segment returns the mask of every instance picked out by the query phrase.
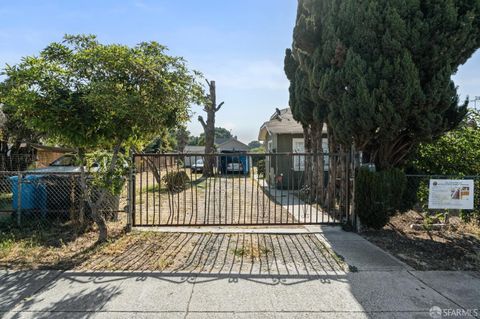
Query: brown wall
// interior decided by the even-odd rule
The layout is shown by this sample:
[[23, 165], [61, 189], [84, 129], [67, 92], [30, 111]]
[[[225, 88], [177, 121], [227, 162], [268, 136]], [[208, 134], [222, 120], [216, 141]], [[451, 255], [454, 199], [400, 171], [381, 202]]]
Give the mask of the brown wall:
[[277, 141], [277, 153], [290, 152], [292, 152], [292, 139], [295, 138], [303, 138], [303, 134], [278, 134]]
[[[277, 177], [283, 174], [281, 186], [279, 183], [275, 182], [276, 186], [280, 187], [284, 189], [298, 189], [303, 182], [303, 172], [293, 170], [293, 157], [287, 155], [280, 154], [271, 156], [271, 165], [274, 170], [275, 177]], [[303, 134], [277, 134], [277, 145], [275, 153], [291, 153], [293, 149], [292, 140], [294, 138], [303, 138]]]
[[66, 154], [67, 153], [61, 152], [56, 152], [45, 150], [37, 150], [36, 163], [36, 168], [42, 168], [47, 167], [50, 163], [54, 161], [60, 157]]

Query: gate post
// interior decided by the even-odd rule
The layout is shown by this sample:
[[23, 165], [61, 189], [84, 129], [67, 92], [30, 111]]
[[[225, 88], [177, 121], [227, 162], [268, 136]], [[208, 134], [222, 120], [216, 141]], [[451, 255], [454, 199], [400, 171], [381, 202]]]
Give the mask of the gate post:
[[22, 173], [19, 172], [17, 176], [18, 177], [17, 182], [17, 226], [20, 227], [21, 225], [21, 221], [22, 201]]
[[135, 223], [134, 219], [135, 213], [135, 202], [134, 198], [135, 196], [135, 176], [136, 178], [135, 169], [135, 154], [133, 154], [132, 157], [132, 161], [129, 170], [128, 185], [127, 189], [128, 193], [127, 198], [127, 231], [131, 231], [132, 227]]

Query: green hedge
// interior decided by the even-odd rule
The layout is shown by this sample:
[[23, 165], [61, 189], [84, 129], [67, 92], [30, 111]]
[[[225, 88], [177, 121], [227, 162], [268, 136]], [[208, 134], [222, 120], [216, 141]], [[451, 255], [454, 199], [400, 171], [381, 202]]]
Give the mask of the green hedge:
[[403, 195], [406, 188], [407, 180], [403, 171], [399, 169], [395, 169], [379, 172], [372, 172], [362, 167], [358, 172], [356, 179], [356, 186], [355, 203], [356, 211], [362, 224], [375, 229], [379, 229], [386, 225], [393, 214], [402, 207], [403, 201]]
[[480, 179], [479, 181], [478, 179], [474, 181], [474, 209], [472, 210], [461, 210], [460, 215], [461, 219], [465, 222], [474, 222], [479, 225], [480, 225]]

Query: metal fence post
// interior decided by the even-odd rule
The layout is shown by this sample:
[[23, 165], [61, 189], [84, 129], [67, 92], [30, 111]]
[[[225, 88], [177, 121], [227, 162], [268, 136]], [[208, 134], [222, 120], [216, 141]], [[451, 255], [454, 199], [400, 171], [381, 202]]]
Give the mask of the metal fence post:
[[349, 196], [350, 196], [350, 217], [354, 232], [359, 232], [360, 228], [358, 217], [356, 213], [355, 206], [355, 193], [356, 189], [355, 185], [356, 181], [356, 176], [359, 158], [357, 158], [357, 152], [352, 144], [350, 153], [351, 161], [351, 165], [349, 169], [351, 170], [351, 179], [349, 176], [349, 184], [351, 182], [351, 188]]
[[22, 207], [21, 209], [22, 197], [22, 173], [18, 173], [17, 178], [18, 176], [17, 183], [17, 226], [20, 227], [21, 225], [21, 213]]
[[131, 166], [129, 170], [128, 186], [127, 189], [128, 193], [127, 198], [127, 229], [129, 232], [132, 228], [133, 224], [134, 204], [134, 201], [133, 196], [135, 196], [134, 194], [135, 168], [135, 157], [133, 154], [132, 158], [132, 162]]

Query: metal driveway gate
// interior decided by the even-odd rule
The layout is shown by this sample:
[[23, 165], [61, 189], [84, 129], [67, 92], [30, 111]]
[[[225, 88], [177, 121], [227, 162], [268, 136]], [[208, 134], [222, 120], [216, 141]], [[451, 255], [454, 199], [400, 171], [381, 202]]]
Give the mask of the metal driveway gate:
[[[258, 225], [340, 224], [350, 220], [353, 179], [353, 165], [350, 154], [321, 155], [304, 153], [271, 153], [265, 154], [245, 153], [191, 154], [134, 154], [135, 169], [134, 176], [131, 180], [132, 200], [132, 222], [134, 226], [147, 226]], [[213, 168], [208, 175], [208, 165]]]

